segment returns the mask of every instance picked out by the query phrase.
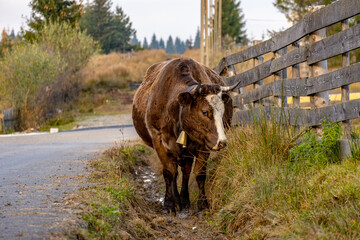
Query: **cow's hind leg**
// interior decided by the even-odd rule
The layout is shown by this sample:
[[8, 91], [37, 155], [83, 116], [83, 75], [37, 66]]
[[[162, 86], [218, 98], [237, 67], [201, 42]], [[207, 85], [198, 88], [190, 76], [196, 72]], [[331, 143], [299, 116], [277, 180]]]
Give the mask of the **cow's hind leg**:
[[199, 153], [196, 159], [196, 160], [194, 168], [194, 172], [198, 186], [199, 190], [198, 203], [198, 212], [200, 212], [204, 209], [208, 208], [209, 206], [206, 198], [205, 191], [206, 170], [206, 161], [209, 157], [209, 153]]
[[189, 208], [190, 206], [189, 192], [188, 187], [191, 170], [193, 162], [193, 157], [184, 157], [180, 159], [180, 164], [182, 172], [182, 185], [180, 195], [180, 210], [184, 209], [185, 208]]

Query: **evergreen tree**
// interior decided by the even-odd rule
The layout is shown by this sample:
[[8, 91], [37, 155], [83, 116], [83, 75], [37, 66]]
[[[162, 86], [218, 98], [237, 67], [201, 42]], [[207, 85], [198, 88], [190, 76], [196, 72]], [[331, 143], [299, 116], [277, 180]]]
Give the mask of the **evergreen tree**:
[[245, 26], [244, 13], [243, 15], [242, 10], [240, 7], [240, 1], [236, 2], [235, 0], [222, 0], [222, 22], [221, 31], [222, 37], [230, 37], [230, 38], [235, 40], [236, 43], [244, 43], [247, 41], [245, 33]]
[[181, 46], [180, 44], [181, 48], [180, 47], [181, 51], [180, 54], [184, 54], [187, 49], [187, 46], [185, 42], [183, 41], [181, 41]]
[[160, 37], [159, 45], [159, 49], [165, 49], [165, 44], [163, 39], [161, 38]]
[[111, 12], [111, 6], [112, 4], [110, 0], [94, 0], [92, 4], [86, 6], [84, 15], [81, 19], [80, 23], [80, 27], [87, 30], [87, 34], [91, 36], [100, 43], [102, 49], [105, 53], [109, 53], [111, 51], [119, 51], [123, 52], [130, 49], [129, 41], [131, 36], [133, 35], [135, 31], [132, 27], [129, 17], [124, 13], [121, 7], [116, 7], [115, 12]]
[[305, 0], [307, 1], [301, 0], [275, 0], [273, 4], [281, 13], [285, 14], [287, 20], [293, 23], [295, 23], [301, 20], [305, 15], [308, 11], [308, 8], [312, 6], [321, 5], [327, 5], [336, 0]]
[[150, 47], [152, 49], [159, 49], [159, 42], [157, 41], [155, 33], [154, 33], [151, 40]]
[[198, 28], [196, 33], [194, 45], [194, 48], [200, 48], [200, 29]]
[[176, 37], [175, 40], [175, 49], [176, 53], [181, 54], [182, 54], [182, 50], [181, 41], [179, 37]]
[[12, 29], [10, 34], [10, 38], [14, 40], [16, 38], [15, 34], [14, 29]]
[[81, 16], [81, 4], [79, 4], [74, 0], [32, 0], [30, 3], [31, 10], [32, 8], [31, 17], [26, 21], [30, 29], [27, 31], [23, 32], [24, 38], [29, 41], [34, 41], [39, 33], [43, 28], [45, 24], [59, 22], [65, 22], [69, 23], [73, 27], [75, 27], [78, 21]]
[[174, 54], [175, 52], [175, 48], [172, 37], [170, 36], [172, 35], [170, 35], [166, 43], [166, 47], [165, 50], [167, 54]]
[[146, 37], [144, 37], [143, 46], [144, 49], [150, 48], [149, 47]]
[[185, 45], [187, 50], [188, 49], [192, 49], [193, 47], [193, 40], [191, 36], [190, 37], [190, 38], [186, 40]]
[[132, 37], [130, 42], [131, 42], [132, 45], [136, 45], [140, 44], [140, 43], [137, 38], [136, 32], [134, 32], [133, 37]]

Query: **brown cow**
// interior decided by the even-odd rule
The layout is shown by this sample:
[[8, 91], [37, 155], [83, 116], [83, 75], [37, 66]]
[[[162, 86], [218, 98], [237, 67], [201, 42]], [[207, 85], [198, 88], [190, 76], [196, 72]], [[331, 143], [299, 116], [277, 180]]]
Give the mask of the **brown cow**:
[[[188, 183], [194, 157], [196, 157], [194, 172], [199, 189], [198, 211], [208, 207], [204, 186], [206, 176], [206, 162], [211, 150], [218, 150], [226, 146], [226, 137], [224, 131], [224, 125], [230, 125], [233, 107], [231, 98], [225, 93], [236, 86], [226, 87], [220, 76], [212, 70], [189, 58], [180, 58], [155, 64], [148, 69], [143, 82], [135, 94], [133, 106], [133, 120], [136, 131], [146, 144], [155, 149], [163, 167], [163, 175], [166, 185], [166, 191], [163, 210], [175, 212], [176, 204], [181, 210], [190, 204], [189, 200]], [[180, 195], [177, 189], [178, 166], [180, 166], [183, 174], [182, 185]], [[187, 136], [186, 147], [176, 142], [182, 132]]]

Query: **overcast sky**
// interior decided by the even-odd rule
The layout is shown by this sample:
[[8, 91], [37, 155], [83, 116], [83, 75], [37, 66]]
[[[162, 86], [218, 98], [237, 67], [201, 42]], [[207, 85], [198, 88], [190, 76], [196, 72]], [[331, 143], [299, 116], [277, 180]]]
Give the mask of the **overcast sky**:
[[[170, 34], [174, 38], [177, 36], [184, 40], [190, 37], [194, 38], [197, 30], [200, 24], [200, 0], [112, 0], [114, 9], [116, 5], [121, 7], [130, 18], [137, 33], [137, 37], [142, 42], [145, 36], [149, 42], [154, 32], [159, 40], [160, 36], [166, 41]], [[278, 30], [282, 28], [287, 29], [290, 25], [283, 16], [272, 4], [273, 0], [241, 0], [241, 7], [245, 16], [246, 24], [246, 30], [248, 37], [252, 40], [257, 39], [261, 40], [263, 33], [266, 37], [267, 30]], [[30, 16], [29, 0], [0, 0], [0, 29], [14, 29], [17, 33], [22, 25], [26, 28], [26, 17]]]

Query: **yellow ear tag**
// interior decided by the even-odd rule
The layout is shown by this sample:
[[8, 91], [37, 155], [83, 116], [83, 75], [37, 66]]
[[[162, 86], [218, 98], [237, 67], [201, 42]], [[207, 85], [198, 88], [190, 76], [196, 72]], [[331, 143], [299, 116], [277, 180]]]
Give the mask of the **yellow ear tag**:
[[183, 131], [182, 131], [179, 136], [176, 142], [176, 143], [181, 144], [182, 144], [182, 147], [185, 148], [186, 148], [187, 138], [187, 134]]

